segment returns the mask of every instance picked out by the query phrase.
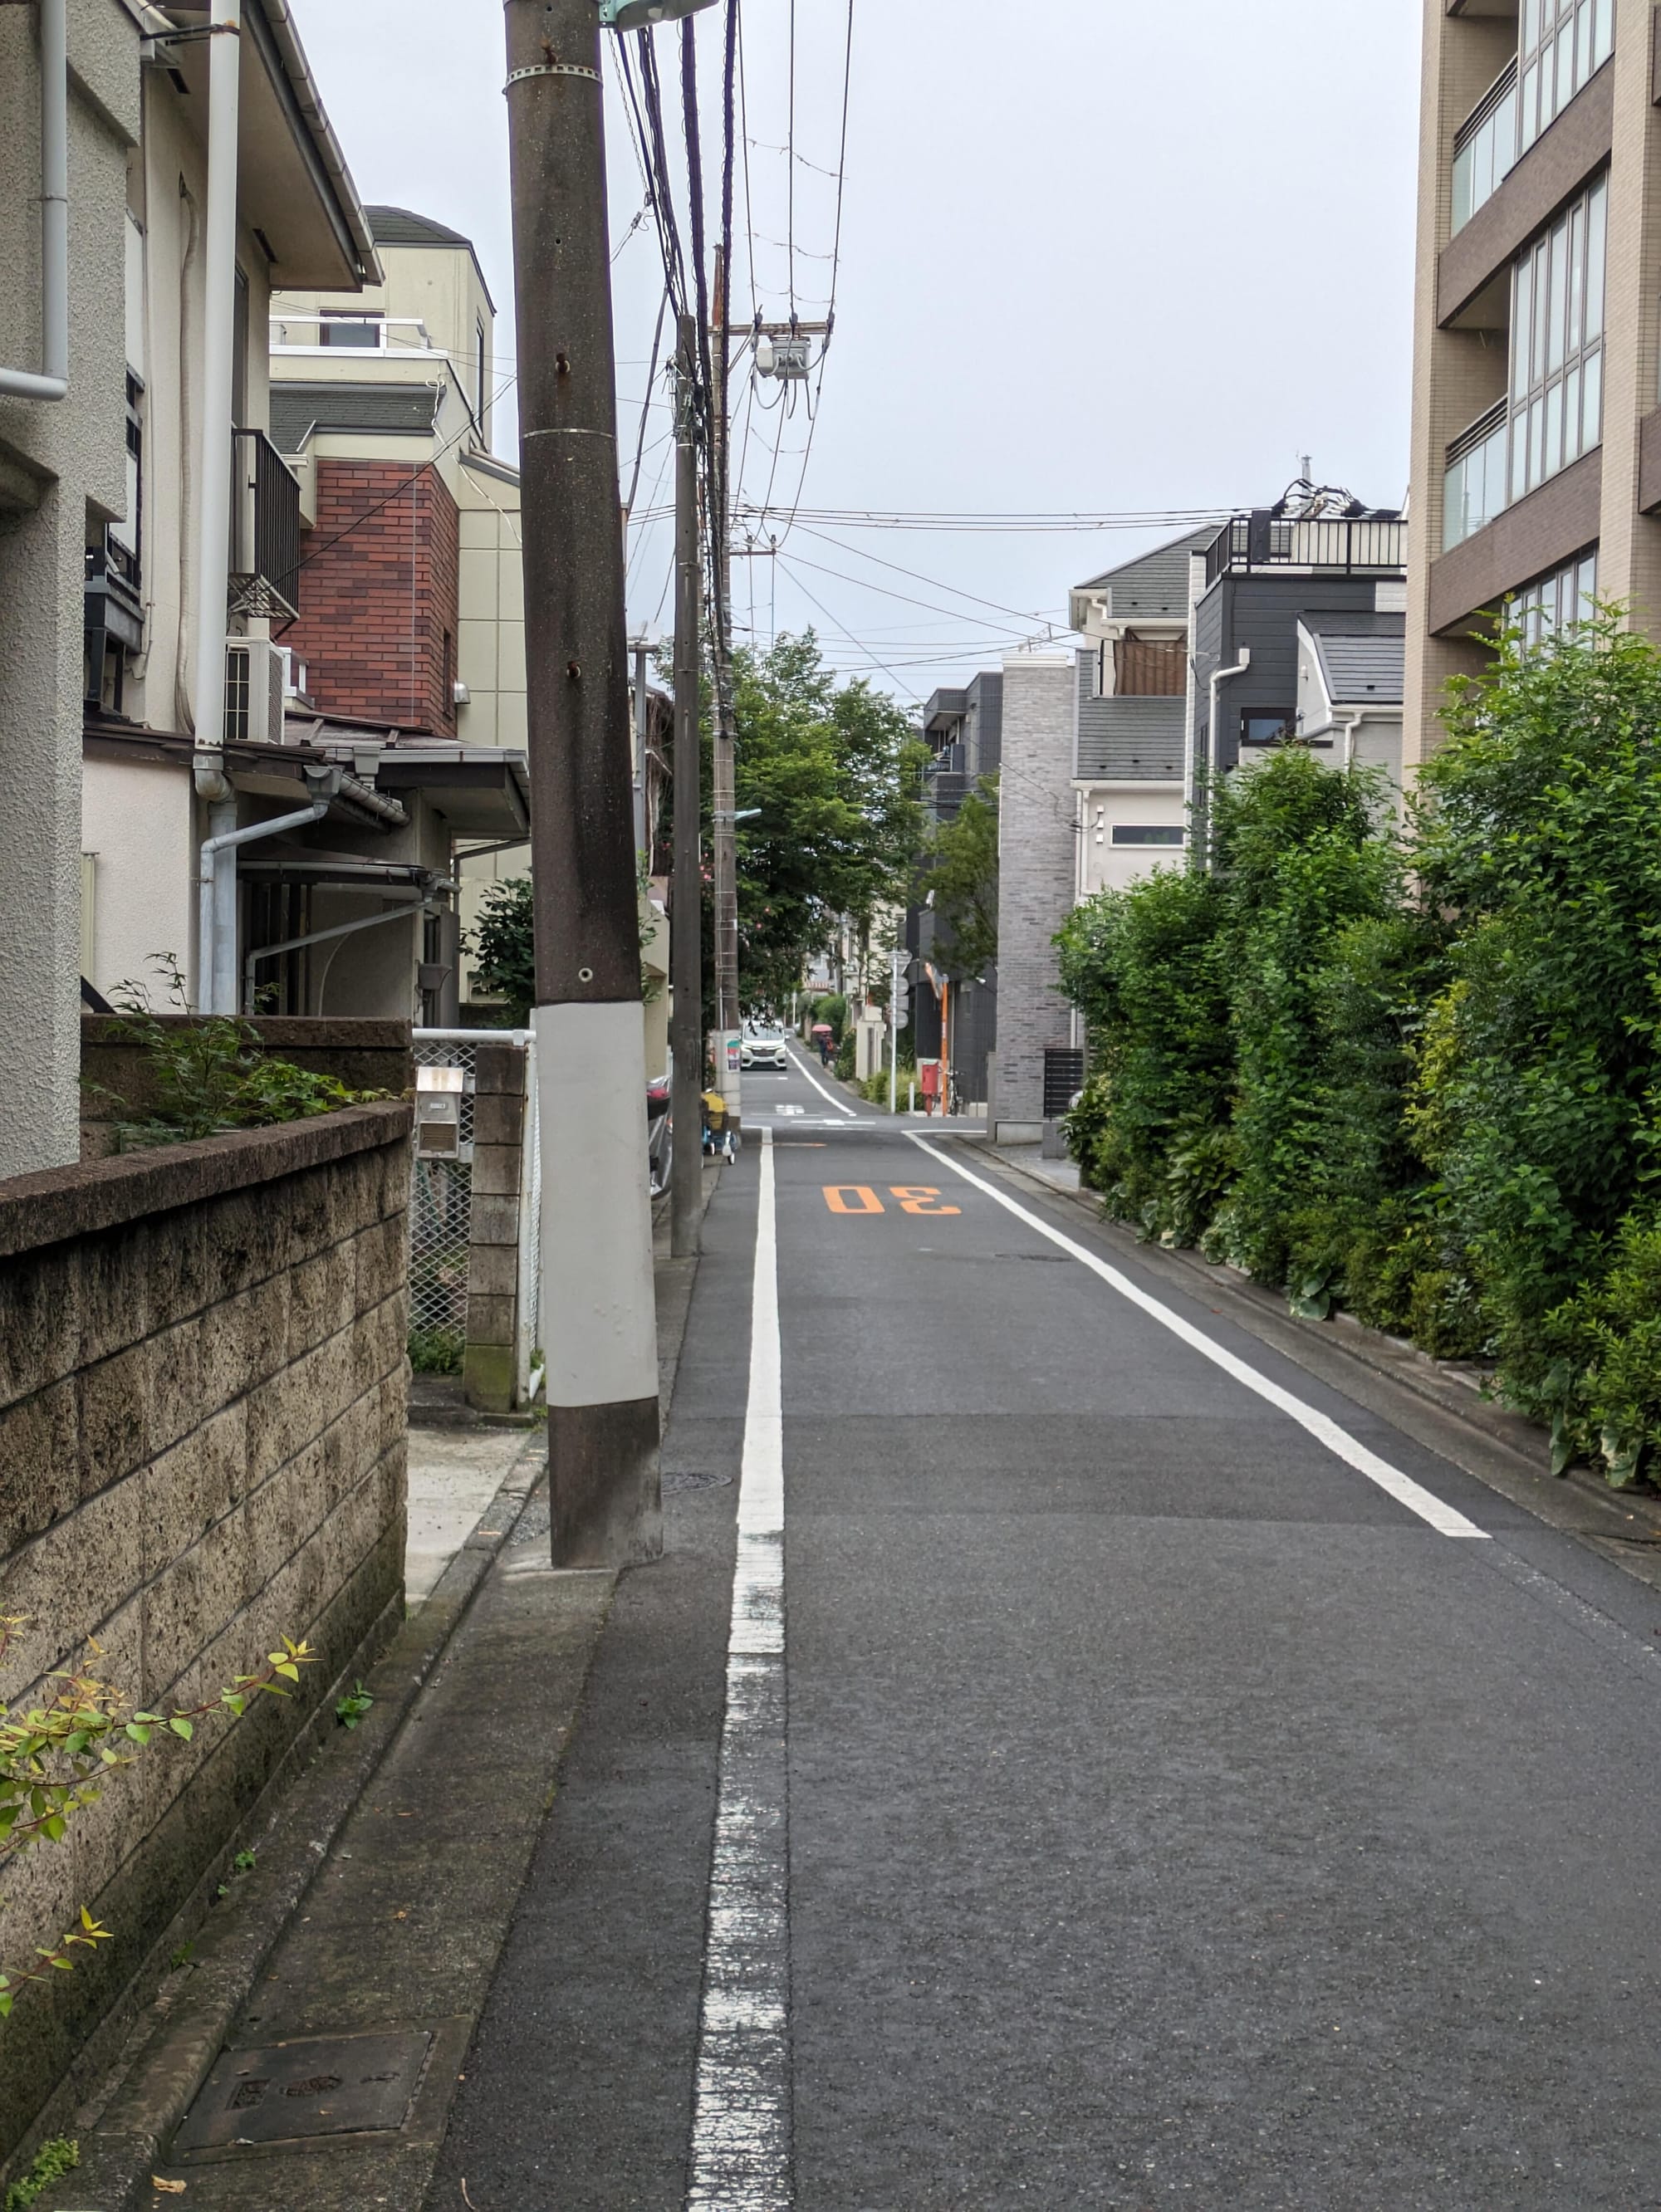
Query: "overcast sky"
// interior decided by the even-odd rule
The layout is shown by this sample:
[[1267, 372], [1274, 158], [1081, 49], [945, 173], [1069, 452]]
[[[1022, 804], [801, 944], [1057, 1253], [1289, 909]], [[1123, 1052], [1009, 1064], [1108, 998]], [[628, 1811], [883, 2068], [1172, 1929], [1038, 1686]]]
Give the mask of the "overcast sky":
[[[922, 514], [1133, 513], [1267, 503], [1295, 474], [1299, 454], [1374, 505], [1405, 495], [1419, 15], [1402, 0], [856, 0], [836, 324], [801, 502], [808, 509]], [[908, 699], [967, 677], [1065, 612], [1068, 587], [1171, 533], [926, 533], [798, 520], [778, 557], [735, 564], [739, 635], [816, 627], [831, 659]], [[409, 205], [472, 236], [502, 313], [497, 343], [511, 371], [512, 287], [499, 0], [292, 0], [324, 97], [364, 199]], [[766, 317], [808, 319], [823, 319], [833, 264], [849, 0], [744, 0], [749, 210], [741, 180], [735, 312], [751, 312], [743, 239], [754, 233], [754, 294]], [[631, 464], [662, 277], [650, 223], [624, 242], [617, 264], [620, 428]], [[753, 411], [741, 495], [784, 508], [768, 529], [781, 535], [796, 499], [810, 418], [801, 392], [794, 415]], [[629, 586], [632, 623], [667, 621], [668, 527], [638, 530]], [[611, 89], [612, 235], [623, 241], [644, 195], [615, 87]], [[716, 189], [721, 17], [719, 7], [698, 19], [709, 181]], [[641, 509], [667, 496], [667, 416], [659, 404], [648, 418]], [[675, 86], [677, 33], [658, 33], [666, 93]], [[496, 441], [512, 457], [513, 414], [502, 406]], [[748, 377], [734, 382], [737, 421], [750, 414]], [[795, 15], [794, 162], [789, 61]]]

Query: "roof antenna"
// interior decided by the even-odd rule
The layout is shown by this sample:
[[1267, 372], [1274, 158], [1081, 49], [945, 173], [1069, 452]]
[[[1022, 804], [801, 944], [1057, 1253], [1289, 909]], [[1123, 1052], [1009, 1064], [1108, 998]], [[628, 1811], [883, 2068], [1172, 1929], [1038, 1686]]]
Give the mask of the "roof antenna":
[[1312, 471], [1312, 457], [1305, 454], [1299, 457], [1299, 473], [1301, 481], [1312, 488], [1314, 480]]

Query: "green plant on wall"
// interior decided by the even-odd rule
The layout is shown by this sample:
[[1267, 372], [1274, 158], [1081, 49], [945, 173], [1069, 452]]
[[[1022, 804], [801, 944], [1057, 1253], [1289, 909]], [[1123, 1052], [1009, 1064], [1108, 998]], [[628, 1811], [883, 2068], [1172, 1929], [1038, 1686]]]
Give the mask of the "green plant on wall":
[[[281, 1124], [386, 1098], [385, 1091], [350, 1089], [332, 1077], [307, 1071], [267, 1053], [256, 1025], [230, 1017], [212, 1017], [172, 1026], [152, 1007], [142, 982], [119, 986], [119, 1015], [105, 1033], [111, 1041], [137, 1047], [141, 1052], [151, 1099], [141, 1108], [97, 1085], [88, 1086], [122, 1109], [114, 1124], [118, 1149], [125, 1151], [190, 1141], [230, 1131]], [[185, 978], [172, 955], [153, 955], [175, 1013], [188, 1008]]]
[[[203, 1705], [163, 1714], [133, 1709], [125, 1693], [89, 1670], [55, 1672], [46, 1678], [40, 1701], [21, 1714], [0, 1705], [0, 1870], [37, 1845], [62, 1844], [77, 1818], [98, 1802], [107, 1778], [169, 1738], [190, 1742], [200, 1721], [219, 1715], [238, 1720], [261, 1694], [283, 1696], [316, 1657], [307, 1644], [283, 1640], [261, 1669], [237, 1679]], [[50, 1943], [37, 1946], [33, 1960], [0, 1972], [0, 2020], [9, 2016], [21, 1990], [74, 1969], [76, 1955], [113, 1940], [113, 1933], [82, 1906], [76, 1924]], [[0, 1662], [7, 1657], [27, 1620], [17, 1615], [0, 1620]], [[88, 1658], [102, 1656], [94, 1644]]]

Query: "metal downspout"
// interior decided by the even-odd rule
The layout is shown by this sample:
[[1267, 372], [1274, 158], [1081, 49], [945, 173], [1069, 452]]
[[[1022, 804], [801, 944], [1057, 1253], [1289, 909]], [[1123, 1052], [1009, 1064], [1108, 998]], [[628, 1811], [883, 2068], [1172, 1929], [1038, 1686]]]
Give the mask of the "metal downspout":
[[[198, 950], [198, 1012], [210, 1014], [236, 1013], [236, 876], [234, 868], [221, 871], [219, 855], [290, 829], [301, 828], [322, 818], [330, 811], [331, 799], [325, 796], [304, 809], [240, 829], [222, 831], [209, 837], [200, 849], [200, 939]], [[234, 802], [216, 802], [210, 811], [210, 823], [227, 805], [234, 815]], [[222, 929], [220, 918], [228, 912], [228, 926]]]
[[48, 402], [62, 401], [69, 392], [69, 247], [67, 0], [40, 0], [40, 50], [41, 80], [41, 270], [42, 373], [0, 368], [0, 395]]
[[217, 752], [222, 738], [230, 540], [241, 0], [212, 0], [209, 41], [208, 182], [203, 264], [203, 346], [195, 492], [196, 629], [192, 712], [195, 736], [203, 750]]
[[[247, 953], [243, 964], [244, 1002], [246, 1010], [252, 1011], [256, 965], [260, 961], [344, 937], [412, 915], [419, 915], [435, 911], [447, 886], [440, 885], [416, 898], [402, 902], [379, 914], [265, 946]], [[470, 1032], [470, 1038], [476, 1042], [478, 1036], [490, 1033]]]

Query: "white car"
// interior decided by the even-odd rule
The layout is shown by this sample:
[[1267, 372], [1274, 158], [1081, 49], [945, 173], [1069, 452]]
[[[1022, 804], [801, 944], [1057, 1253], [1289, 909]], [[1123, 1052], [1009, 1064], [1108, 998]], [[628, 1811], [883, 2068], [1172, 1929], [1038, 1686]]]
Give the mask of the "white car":
[[743, 1038], [740, 1049], [740, 1065], [743, 1069], [766, 1068], [786, 1072], [788, 1063], [785, 1036], [778, 1030], [768, 1030], [748, 1034]]

